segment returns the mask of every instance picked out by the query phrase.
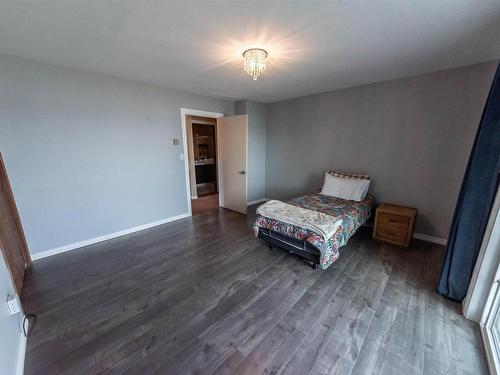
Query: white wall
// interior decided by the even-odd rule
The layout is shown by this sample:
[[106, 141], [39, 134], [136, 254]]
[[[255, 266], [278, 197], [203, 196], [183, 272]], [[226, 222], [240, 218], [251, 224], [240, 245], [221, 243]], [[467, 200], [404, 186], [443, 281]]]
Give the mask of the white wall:
[[21, 314], [11, 315], [9, 313], [5, 303], [8, 295], [14, 295], [15, 293], [14, 287], [10, 278], [3, 256], [0, 253], [0, 338], [0, 374], [11, 375], [16, 374], [16, 371], [18, 363], [18, 356], [21, 343], [21, 337], [22, 333], [21, 326]]
[[187, 212], [184, 164], [179, 157], [183, 145], [173, 146], [173, 138], [182, 139], [180, 107], [232, 114], [235, 106], [232, 102], [195, 95], [97, 74], [40, 63], [0, 54], [0, 150], [3, 155], [31, 253], [36, 253], [182, 214]]

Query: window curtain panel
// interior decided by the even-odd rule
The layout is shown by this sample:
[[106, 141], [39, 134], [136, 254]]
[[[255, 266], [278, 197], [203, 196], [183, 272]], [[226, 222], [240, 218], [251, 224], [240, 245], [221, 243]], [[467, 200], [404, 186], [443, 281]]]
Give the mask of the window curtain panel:
[[462, 184], [451, 227], [444, 261], [438, 287], [438, 293], [452, 300], [461, 301], [465, 298], [481, 244], [498, 185], [500, 168], [499, 162], [500, 148], [500, 64], [496, 72], [476, 135]]

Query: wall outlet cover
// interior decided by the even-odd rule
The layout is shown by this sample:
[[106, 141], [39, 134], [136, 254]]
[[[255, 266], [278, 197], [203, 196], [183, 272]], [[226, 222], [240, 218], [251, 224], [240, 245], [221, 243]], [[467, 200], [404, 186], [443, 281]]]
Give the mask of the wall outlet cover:
[[7, 297], [7, 305], [10, 315], [12, 315], [16, 314], [20, 312], [20, 306], [16, 297], [11, 295]]

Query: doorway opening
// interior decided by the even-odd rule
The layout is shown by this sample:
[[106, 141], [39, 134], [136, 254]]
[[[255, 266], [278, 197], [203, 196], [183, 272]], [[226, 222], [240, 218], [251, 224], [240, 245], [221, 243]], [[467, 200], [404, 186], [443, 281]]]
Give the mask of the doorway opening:
[[[186, 194], [188, 213], [192, 215], [210, 209], [223, 208], [246, 214], [247, 208], [248, 127], [248, 115], [225, 116], [221, 113], [208, 112], [185, 108], [181, 108], [183, 151], [180, 155], [180, 159], [184, 161], [186, 185]], [[196, 164], [195, 161], [195, 138], [207, 135], [207, 139], [196, 142], [197, 148]], [[209, 132], [195, 124], [212, 126], [213, 131]], [[212, 168], [199, 168], [210, 164]], [[213, 148], [213, 157], [211, 151], [211, 142], [212, 138]], [[197, 177], [197, 166], [199, 170]], [[193, 133], [193, 124], [195, 125]]]
[[191, 115], [186, 115], [187, 135], [191, 200], [192, 212], [194, 215], [205, 211], [219, 207], [218, 184], [217, 142], [217, 122], [216, 118]]

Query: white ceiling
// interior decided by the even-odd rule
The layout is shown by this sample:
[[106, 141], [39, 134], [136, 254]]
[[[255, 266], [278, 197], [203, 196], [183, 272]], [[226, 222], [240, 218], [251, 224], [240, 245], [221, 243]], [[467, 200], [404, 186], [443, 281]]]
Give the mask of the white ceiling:
[[[55, 64], [108, 74], [185, 91], [235, 100], [246, 99], [269, 102], [341, 88], [493, 60], [500, 58], [500, 1], [445, 0], [393, 1], [380, 0], [364, 1], [307, 1], [281, 2], [259, 1], [69, 1], [37, 1], [0, 1], [0, 52]], [[249, 47], [261, 47], [269, 50], [269, 69], [256, 81], [252, 81], [242, 70], [241, 52]]]

